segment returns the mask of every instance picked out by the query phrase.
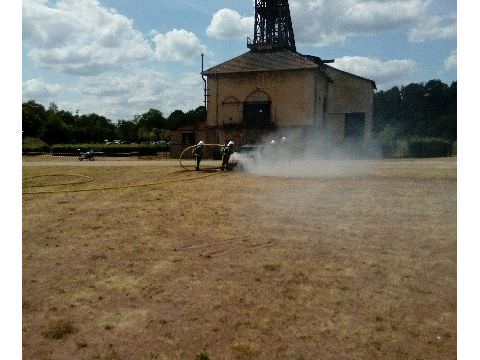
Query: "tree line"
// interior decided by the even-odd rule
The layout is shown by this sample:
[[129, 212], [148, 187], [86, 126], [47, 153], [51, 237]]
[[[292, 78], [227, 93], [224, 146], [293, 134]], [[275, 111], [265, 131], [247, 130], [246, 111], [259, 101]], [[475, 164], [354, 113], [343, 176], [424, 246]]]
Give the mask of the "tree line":
[[151, 109], [144, 113], [136, 115], [130, 120], [119, 120], [116, 124], [106, 117], [93, 113], [81, 115], [63, 110], [59, 110], [56, 104], [52, 103], [46, 108], [33, 100], [22, 103], [22, 138], [27, 139], [39, 139], [48, 144], [69, 144], [102, 143], [106, 140], [118, 140], [128, 143], [134, 143], [170, 140], [170, 131], [183, 126], [192, 125], [205, 119], [206, 113], [205, 108], [201, 106], [189, 111], [175, 110], [168, 117], [164, 116], [160, 110]]
[[[206, 119], [206, 109], [202, 106], [186, 112], [175, 110], [167, 118], [158, 109], [151, 109], [142, 114], [136, 115], [130, 120], [120, 120], [114, 124], [109, 118], [93, 113], [81, 115], [60, 109], [52, 102], [48, 109], [32, 100], [22, 103], [22, 120], [23, 138], [37, 138], [48, 144], [102, 143], [107, 139], [131, 143], [169, 140], [170, 131], [182, 126], [191, 125]], [[396, 86], [386, 91], [379, 91], [374, 94], [373, 130], [376, 137], [384, 141], [420, 138], [435, 138], [450, 141], [456, 141], [457, 133], [457, 83], [453, 82], [450, 86], [438, 80], [431, 80], [426, 83], [412, 83], [400, 88]]]
[[435, 138], [450, 141], [456, 141], [457, 137], [457, 82], [453, 82], [450, 86], [438, 80], [431, 80], [426, 83], [412, 83], [400, 88], [394, 87], [387, 91], [379, 91], [375, 93], [373, 118], [374, 122], [374, 132], [378, 137], [383, 138], [406, 140], [417, 138]]

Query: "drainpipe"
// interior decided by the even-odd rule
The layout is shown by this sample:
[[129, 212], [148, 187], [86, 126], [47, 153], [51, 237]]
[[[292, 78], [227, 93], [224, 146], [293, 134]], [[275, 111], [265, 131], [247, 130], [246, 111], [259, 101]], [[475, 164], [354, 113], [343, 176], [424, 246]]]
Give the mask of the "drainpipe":
[[219, 139], [219, 78], [218, 74], [215, 74], [216, 78], [216, 120], [216, 141], [218, 144], [220, 140]]
[[207, 109], [207, 81], [203, 73], [204, 71], [204, 55], [202, 52], [201, 57], [202, 61], [201, 62], [201, 68], [202, 72], [201, 72], [203, 83], [204, 81], [204, 106], [206, 111]]

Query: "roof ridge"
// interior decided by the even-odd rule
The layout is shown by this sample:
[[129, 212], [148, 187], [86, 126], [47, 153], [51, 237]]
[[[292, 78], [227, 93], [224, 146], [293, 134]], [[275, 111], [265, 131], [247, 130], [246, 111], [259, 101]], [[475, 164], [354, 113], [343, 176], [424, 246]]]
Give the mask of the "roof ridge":
[[235, 57], [225, 61], [221, 63], [211, 67], [210, 68], [203, 71], [203, 73], [205, 73], [209, 71], [214, 68], [221, 66], [229, 62], [236, 60], [236, 59], [241, 57], [253, 51], [250, 50], [248, 51], [243, 53]]
[[359, 79], [365, 80], [371, 82], [375, 90], [376, 88], [376, 84], [374, 80], [361, 76], [348, 72], [344, 70], [339, 69], [335, 67], [325, 64], [326, 67], [332, 69], [341, 73], [349, 75], [355, 77]]
[[248, 72], [255, 71], [288, 70], [315, 68], [320, 65], [300, 53], [294, 52], [288, 49], [281, 49], [283, 50], [263, 52], [249, 51], [206, 70], [201, 73], [204, 75], [223, 73]]

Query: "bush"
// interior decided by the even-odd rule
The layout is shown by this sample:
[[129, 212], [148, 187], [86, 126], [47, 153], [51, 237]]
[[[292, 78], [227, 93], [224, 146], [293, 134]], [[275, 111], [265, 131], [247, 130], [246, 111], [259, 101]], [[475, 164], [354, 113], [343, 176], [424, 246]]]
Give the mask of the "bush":
[[155, 146], [143, 146], [138, 149], [138, 152], [139, 156], [153, 156], [157, 155], [157, 152], [160, 152], [159, 148]]
[[421, 158], [436, 157], [444, 157], [451, 156], [453, 151], [453, 147], [451, 142], [447, 140], [436, 138], [419, 138], [415, 139], [411, 139], [408, 144], [408, 155], [411, 157]]
[[49, 151], [54, 154], [73, 154], [77, 155], [79, 152], [78, 148], [83, 152], [91, 149], [96, 152], [101, 152], [108, 156], [112, 156], [120, 154], [127, 154], [132, 153], [145, 156], [150, 155], [157, 155], [158, 152], [168, 152], [170, 147], [166, 144], [155, 144], [151, 145], [143, 144], [119, 144], [115, 145], [95, 144], [59, 144], [57, 145], [53, 145], [49, 147], [46, 145], [42, 148], [38, 146], [34, 148], [23, 145], [23, 152], [25, 153], [43, 151]]
[[22, 150], [28, 152], [39, 152], [48, 151], [48, 145], [40, 139], [38, 138], [28, 137], [22, 140]]
[[378, 135], [379, 144], [382, 152], [383, 157], [389, 158], [395, 156], [397, 149], [397, 135], [395, 129], [387, 125]]

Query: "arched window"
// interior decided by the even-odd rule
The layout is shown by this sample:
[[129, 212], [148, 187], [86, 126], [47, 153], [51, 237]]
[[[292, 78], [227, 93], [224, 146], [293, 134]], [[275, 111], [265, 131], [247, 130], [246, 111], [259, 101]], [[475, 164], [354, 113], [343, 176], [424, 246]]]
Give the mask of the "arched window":
[[249, 94], [246, 99], [245, 102], [271, 102], [270, 96], [265, 92], [261, 90], [257, 89]]
[[245, 101], [244, 106], [244, 120], [247, 126], [252, 127], [263, 127], [271, 125], [271, 99], [269, 95], [265, 92], [261, 90], [257, 89], [248, 95]]

